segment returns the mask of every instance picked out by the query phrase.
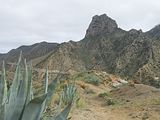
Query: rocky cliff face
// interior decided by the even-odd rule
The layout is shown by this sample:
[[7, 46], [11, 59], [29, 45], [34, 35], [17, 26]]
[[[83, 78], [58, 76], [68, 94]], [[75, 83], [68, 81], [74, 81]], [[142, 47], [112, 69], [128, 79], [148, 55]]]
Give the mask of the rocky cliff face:
[[115, 31], [118, 27], [117, 22], [112, 19], [105, 14], [99, 16], [97, 15], [93, 17], [88, 29], [87, 28], [86, 35], [85, 37], [87, 38], [100, 36], [102, 35], [111, 33]]

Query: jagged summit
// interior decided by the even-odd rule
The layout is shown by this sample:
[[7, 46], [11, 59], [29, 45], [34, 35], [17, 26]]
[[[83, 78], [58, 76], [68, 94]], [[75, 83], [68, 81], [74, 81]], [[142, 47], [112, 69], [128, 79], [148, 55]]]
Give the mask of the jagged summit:
[[96, 15], [93, 17], [88, 29], [87, 29], [85, 37], [87, 38], [89, 37], [93, 37], [103, 34], [108, 34], [114, 32], [118, 27], [117, 23], [116, 22], [116, 21], [109, 17], [105, 14], [101, 14], [103, 15]]

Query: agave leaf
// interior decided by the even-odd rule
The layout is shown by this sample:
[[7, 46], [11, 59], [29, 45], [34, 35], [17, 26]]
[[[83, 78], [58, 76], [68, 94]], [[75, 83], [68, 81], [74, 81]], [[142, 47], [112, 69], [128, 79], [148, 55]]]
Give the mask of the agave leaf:
[[54, 120], [67, 120], [68, 115], [71, 109], [72, 105], [75, 95], [76, 91], [75, 84], [68, 84], [63, 90], [61, 95], [60, 104], [60, 106], [62, 101], [64, 103], [68, 105], [64, 108], [65, 109], [61, 111], [56, 117], [53, 117], [49, 120], [53, 119]]
[[0, 120], [5, 120], [6, 107], [5, 109], [6, 106], [7, 105], [5, 105], [8, 99], [7, 96], [7, 87], [5, 75], [6, 75], [5, 71], [5, 67], [4, 62], [3, 60], [3, 65], [1, 77], [0, 82]]
[[46, 68], [45, 79], [45, 93], [49, 92], [48, 91], [48, 67]]
[[3, 60], [3, 65], [1, 77], [0, 82], [0, 107], [4, 105], [7, 101], [7, 88], [6, 79], [6, 75], [4, 62]]
[[[31, 64], [28, 68], [29, 69], [26, 68], [27, 71], [28, 69], [28, 77], [25, 79], [28, 79], [28, 89], [26, 101], [26, 105], [33, 99], [33, 95], [32, 84], [32, 66]], [[27, 65], [25, 66], [27, 67]]]
[[6, 120], [6, 116], [5, 116], [7, 112], [6, 111], [5, 104], [3, 104], [0, 108], [0, 120]]
[[58, 74], [56, 78], [48, 85], [48, 91], [47, 89], [48, 92], [46, 100], [46, 104], [47, 106], [50, 102], [52, 98], [52, 97], [54, 94], [57, 84], [58, 80], [60, 76], [60, 74]]
[[[11, 102], [11, 99], [10, 98], [14, 99], [14, 96], [16, 96], [18, 92], [18, 89], [20, 84], [20, 80], [21, 74], [20, 73], [21, 67], [20, 69], [21, 65], [20, 67], [21, 57], [21, 53], [17, 64], [16, 70], [13, 81], [12, 80], [12, 84], [9, 91], [9, 98]], [[13, 93], [13, 91], [14, 91], [14, 92]]]
[[67, 84], [67, 85], [63, 90], [61, 96], [62, 100], [64, 104], [70, 104], [70, 101], [71, 103], [73, 99], [74, 99], [76, 91], [75, 83], [71, 83]]
[[[67, 120], [67, 118], [71, 109], [72, 105], [72, 103], [68, 104], [64, 110], [58, 115], [54, 118], [51, 118], [54, 120]], [[52, 119], [50, 119], [50, 120], [51, 120]]]
[[8, 114], [7, 116], [7, 120], [11, 120], [11, 119], [15, 120], [19, 120], [22, 115], [23, 111], [26, 101], [27, 94], [28, 88], [28, 82], [27, 75], [28, 77], [28, 72], [26, 64], [26, 61], [25, 64], [25, 72], [24, 69], [24, 64], [21, 59], [21, 54], [20, 56], [16, 70], [15, 76], [10, 90], [9, 103], [7, 105], [7, 110]]
[[39, 97], [35, 98], [32, 100], [30, 102], [26, 107], [24, 110], [24, 112], [21, 120], [40, 120], [41, 114], [41, 112], [42, 106], [45, 100], [46, 100], [47, 94], [45, 94]]
[[[43, 94], [47, 94], [48, 92], [48, 67], [46, 68], [45, 79], [45, 93]], [[46, 99], [45, 99], [41, 107], [40, 115], [41, 114], [42, 115], [47, 105], [46, 103]]]

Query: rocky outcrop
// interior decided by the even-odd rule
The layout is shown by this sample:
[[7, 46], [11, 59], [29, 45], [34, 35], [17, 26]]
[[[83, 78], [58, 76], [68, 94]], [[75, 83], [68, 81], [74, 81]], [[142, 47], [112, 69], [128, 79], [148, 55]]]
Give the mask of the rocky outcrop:
[[92, 18], [92, 22], [90, 24], [88, 29], [87, 29], [85, 37], [87, 38], [91, 37], [95, 37], [99, 36], [103, 34], [108, 34], [114, 32], [118, 27], [118, 26], [115, 20], [112, 19], [105, 14], [99, 16], [97, 15]]

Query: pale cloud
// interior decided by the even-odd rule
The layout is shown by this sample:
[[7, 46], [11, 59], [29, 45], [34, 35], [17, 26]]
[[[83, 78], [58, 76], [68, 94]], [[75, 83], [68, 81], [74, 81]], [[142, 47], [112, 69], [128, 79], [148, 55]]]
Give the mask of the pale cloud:
[[160, 23], [160, 15], [159, 17], [160, 9], [160, 4], [159, 0], [0, 0], [0, 52], [5, 52], [11, 49], [25, 44], [28, 45], [38, 42], [44, 41], [52, 42], [56, 42], [60, 43], [66, 41], [73, 40], [77, 41], [83, 38], [86, 30], [91, 20], [92, 16], [97, 14], [99, 15], [105, 13], [109, 16], [116, 20], [119, 26], [123, 29], [128, 30], [133, 28], [140, 29], [146, 31], [152, 28], [156, 25]]

